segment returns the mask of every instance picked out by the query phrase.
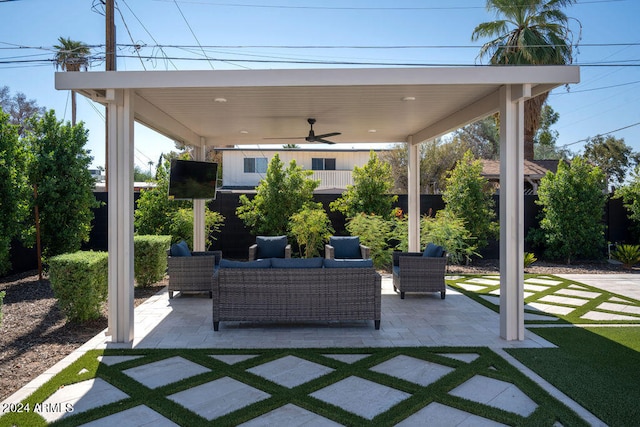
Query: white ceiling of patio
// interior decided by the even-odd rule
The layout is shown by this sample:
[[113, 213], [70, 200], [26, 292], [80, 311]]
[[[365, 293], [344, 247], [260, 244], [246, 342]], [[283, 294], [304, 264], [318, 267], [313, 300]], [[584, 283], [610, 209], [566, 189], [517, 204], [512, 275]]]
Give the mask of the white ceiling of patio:
[[318, 69], [272, 70], [118, 72], [56, 73], [56, 89], [73, 89], [104, 104], [107, 89], [133, 89], [136, 94], [136, 120], [174, 139], [193, 145], [200, 145], [203, 140], [207, 145], [218, 146], [241, 144], [293, 143], [305, 145], [304, 138], [296, 140], [272, 139], [286, 137], [304, 137], [309, 132], [308, 117], [316, 118], [315, 134], [342, 132], [339, 136], [327, 138], [337, 143], [404, 142], [409, 135], [415, 135], [414, 143], [433, 138], [497, 111], [499, 87], [506, 84], [529, 85], [533, 95], [579, 79], [579, 68], [570, 66], [546, 67], [409, 68], [399, 69]]

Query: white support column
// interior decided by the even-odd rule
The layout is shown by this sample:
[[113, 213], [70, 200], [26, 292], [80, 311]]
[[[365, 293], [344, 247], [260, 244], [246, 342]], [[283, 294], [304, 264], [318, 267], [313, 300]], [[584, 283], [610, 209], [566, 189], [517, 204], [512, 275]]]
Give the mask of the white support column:
[[[200, 199], [198, 200], [193, 200], [193, 216], [194, 220], [193, 225], [193, 251], [204, 251], [206, 246], [205, 225], [205, 200]], [[206, 139], [201, 137], [201, 147], [195, 147], [193, 152], [194, 160], [204, 161], [206, 156]]]
[[518, 87], [507, 85], [500, 88], [500, 233], [500, 335], [505, 340], [524, 340], [524, 196], [523, 192], [524, 180], [524, 127], [524, 98], [527, 92], [526, 87]]
[[107, 90], [107, 96], [109, 116], [108, 157], [109, 165], [108, 176], [109, 182], [108, 205], [108, 252], [109, 256], [108, 275], [108, 332], [113, 342], [130, 343], [134, 337], [134, 276], [133, 219], [134, 208], [133, 191], [134, 149], [134, 93], [130, 90]]
[[408, 249], [411, 253], [420, 251], [420, 168], [419, 145], [413, 143], [413, 137], [409, 136], [407, 141], [408, 147], [408, 237]]

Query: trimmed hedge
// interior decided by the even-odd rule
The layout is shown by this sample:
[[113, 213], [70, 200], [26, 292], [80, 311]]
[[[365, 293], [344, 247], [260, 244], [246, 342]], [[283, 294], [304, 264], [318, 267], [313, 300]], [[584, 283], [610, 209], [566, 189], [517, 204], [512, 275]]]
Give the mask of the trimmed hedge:
[[163, 279], [167, 269], [167, 252], [171, 243], [171, 236], [167, 235], [140, 235], [134, 237], [134, 277], [137, 284], [141, 286], [148, 286]]
[[70, 321], [80, 322], [100, 318], [103, 304], [107, 301], [108, 289], [108, 252], [78, 251], [78, 252], [59, 255], [49, 259], [49, 273], [51, 285], [55, 296], [61, 309]]

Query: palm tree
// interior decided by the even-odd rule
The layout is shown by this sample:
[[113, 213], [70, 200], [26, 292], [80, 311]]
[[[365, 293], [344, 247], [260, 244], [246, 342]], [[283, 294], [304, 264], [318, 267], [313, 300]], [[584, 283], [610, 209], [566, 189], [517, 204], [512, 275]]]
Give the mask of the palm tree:
[[[57, 50], [55, 57], [56, 68], [60, 67], [64, 71], [72, 71], [76, 72], [88, 69], [90, 49], [87, 45], [81, 42], [71, 40], [70, 38], [59, 37], [58, 42], [60, 44], [52, 46]], [[71, 90], [72, 116], [72, 125], [76, 125], [76, 101], [75, 92]]]
[[[483, 45], [478, 56], [480, 59], [488, 57], [492, 65], [565, 65], [573, 62], [573, 33], [569, 27], [570, 19], [561, 9], [576, 2], [576, 0], [487, 0], [487, 9], [496, 13], [500, 19], [478, 25], [472, 33], [472, 40], [476, 41], [480, 38], [495, 37]], [[540, 125], [541, 110], [547, 99], [549, 93], [546, 93], [525, 101], [524, 158], [532, 161], [534, 157], [534, 136]]]

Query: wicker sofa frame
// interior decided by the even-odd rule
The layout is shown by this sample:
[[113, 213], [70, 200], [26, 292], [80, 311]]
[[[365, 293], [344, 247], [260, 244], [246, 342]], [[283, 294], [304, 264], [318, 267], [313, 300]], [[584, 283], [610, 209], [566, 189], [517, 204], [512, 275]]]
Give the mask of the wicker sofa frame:
[[221, 268], [215, 271], [213, 279], [213, 323], [214, 331], [218, 331], [220, 321], [261, 321], [284, 322], [326, 321], [373, 320], [375, 329], [380, 329], [381, 307], [381, 276], [372, 268]]
[[445, 275], [447, 262], [446, 252], [442, 257], [424, 257], [422, 252], [393, 252], [393, 281], [394, 291], [399, 292], [402, 300], [405, 296], [405, 292], [415, 292], [419, 293], [440, 292], [442, 299], [445, 299], [446, 293]]
[[212, 298], [211, 279], [214, 272], [215, 266], [219, 264], [222, 257], [222, 251], [196, 251], [191, 253], [192, 256], [172, 256], [168, 255], [168, 269], [169, 281], [168, 288], [169, 298], [172, 299], [174, 292], [208, 292]]

